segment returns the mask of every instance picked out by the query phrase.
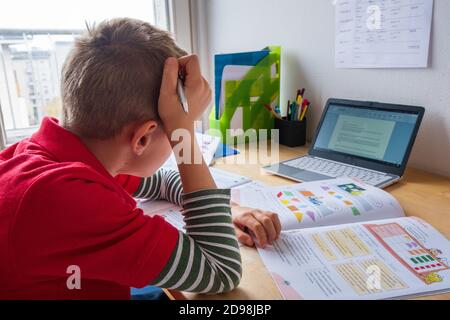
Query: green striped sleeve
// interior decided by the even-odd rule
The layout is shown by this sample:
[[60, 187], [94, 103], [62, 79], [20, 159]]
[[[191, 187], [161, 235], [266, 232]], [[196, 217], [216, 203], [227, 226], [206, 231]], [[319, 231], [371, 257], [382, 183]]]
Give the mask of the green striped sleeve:
[[141, 181], [140, 185], [137, 190], [134, 194], [134, 198], [140, 199], [151, 200], [166, 200], [174, 204], [181, 206], [182, 202], [182, 194], [183, 190], [180, 176], [177, 171], [171, 170], [162, 169], [153, 176], [149, 178], [145, 178]]
[[232, 290], [239, 284], [242, 274], [241, 257], [231, 216], [230, 201], [230, 190], [204, 190], [183, 196], [183, 204], [186, 227], [186, 234], [180, 232], [178, 243], [166, 266], [157, 279], [152, 284], [160, 287], [182, 291], [209, 294], [226, 292]]

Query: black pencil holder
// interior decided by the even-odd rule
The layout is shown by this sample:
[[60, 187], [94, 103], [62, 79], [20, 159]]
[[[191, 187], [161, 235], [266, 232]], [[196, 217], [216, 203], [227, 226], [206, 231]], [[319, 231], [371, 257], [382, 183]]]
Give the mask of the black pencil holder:
[[275, 129], [278, 129], [279, 131], [280, 144], [286, 146], [291, 147], [295, 147], [304, 146], [306, 143], [307, 121], [306, 117], [301, 121], [292, 121], [277, 119], [275, 119]]

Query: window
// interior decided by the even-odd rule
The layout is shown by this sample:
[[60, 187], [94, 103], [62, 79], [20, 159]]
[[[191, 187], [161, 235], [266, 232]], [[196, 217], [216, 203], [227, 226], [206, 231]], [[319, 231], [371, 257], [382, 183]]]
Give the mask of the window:
[[86, 22], [90, 24], [115, 17], [129, 17], [141, 19], [167, 29], [170, 24], [170, 17], [168, 7], [169, 0], [129, 0], [125, 2], [116, 0], [103, 1], [81, 0], [69, 3], [64, 1], [43, 0], [39, 1], [31, 0], [17, 0], [8, 2], [8, 9], [0, 10], [0, 150], [5, 144], [9, 145], [29, 136], [37, 130], [43, 116], [61, 117], [60, 82], [61, 69], [68, 53], [71, 49], [75, 38], [83, 31]]

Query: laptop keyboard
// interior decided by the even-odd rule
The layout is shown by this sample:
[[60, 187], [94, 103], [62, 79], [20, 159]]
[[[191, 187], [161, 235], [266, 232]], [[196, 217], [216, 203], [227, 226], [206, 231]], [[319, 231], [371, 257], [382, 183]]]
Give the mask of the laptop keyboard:
[[295, 168], [305, 170], [335, 178], [344, 177], [356, 178], [370, 185], [379, 185], [393, 178], [391, 176], [362, 168], [347, 165], [323, 159], [308, 157], [304, 157], [285, 162], [282, 164]]

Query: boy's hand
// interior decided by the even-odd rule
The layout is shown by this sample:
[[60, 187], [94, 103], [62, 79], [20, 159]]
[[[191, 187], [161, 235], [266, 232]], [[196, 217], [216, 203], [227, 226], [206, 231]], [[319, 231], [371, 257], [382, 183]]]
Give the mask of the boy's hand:
[[[172, 148], [175, 148], [179, 142], [176, 139], [172, 140], [173, 133], [179, 129], [187, 130], [190, 137], [190, 145], [183, 147], [183, 156], [176, 152], [175, 155], [182, 182], [184, 192], [187, 194], [201, 190], [218, 189], [203, 159], [200, 163], [196, 163], [197, 156], [202, 154], [195, 138], [194, 127], [194, 123], [203, 113], [208, 104], [211, 99], [211, 90], [208, 84], [201, 74], [198, 58], [197, 56], [187, 56], [179, 59], [171, 58], [167, 59], [165, 65], [160, 93], [158, 108], [159, 115], [163, 123], [163, 126]], [[180, 68], [184, 70], [185, 80], [184, 84], [186, 97], [189, 105], [189, 112], [185, 113], [182, 106], [177, 91], [177, 86], [179, 79], [179, 72]], [[191, 161], [184, 161], [186, 157]]]
[[[203, 78], [201, 74], [199, 61], [197, 55], [190, 55], [179, 59], [173, 58], [167, 58], [165, 65], [161, 88], [158, 109], [159, 115], [164, 125], [167, 134], [171, 135], [173, 131], [180, 128], [187, 129], [193, 129], [195, 121], [199, 119], [206, 109], [211, 99], [211, 90], [207, 81]], [[186, 114], [183, 109], [177, 93], [178, 76], [180, 69], [184, 71], [185, 79], [184, 85], [190, 111]]]
[[[243, 207], [237, 207], [232, 207], [233, 221], [235, 226], [238, 239], [242, 244], [252, 247], [256, 245], [260, 247], [264, 248], [268, 245], [272, 245], [279, 237], [281, 230], [281, 224], [277, 214]], [[253, 234], [254, 238], [249, 234], [249, 232]]]

